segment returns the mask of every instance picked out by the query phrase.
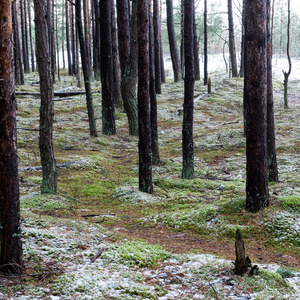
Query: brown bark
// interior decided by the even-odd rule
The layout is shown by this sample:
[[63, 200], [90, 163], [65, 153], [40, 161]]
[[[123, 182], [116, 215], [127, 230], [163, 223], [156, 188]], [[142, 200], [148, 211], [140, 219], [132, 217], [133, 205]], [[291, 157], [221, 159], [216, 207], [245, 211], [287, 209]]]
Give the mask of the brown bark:
[[151, 193], [153, 192], [152, 176], [151, 143], [150, 115], [149, 106], [149, 0], [139, 0], [138, 3], [138, 101], [139, 123], [139, 189], [144, 192]]
[[115, 104], [115, 105], [120, 107], [122, 105], [121, 86], [121, 72], [120, 67], [119, 52], [117, 38], [117, 32], [115, 14], [115, 9], [114, 0], [111, 0], [111, 26], [112, 44], [112, 48], [113, 70], [113, 100]]
[[181, 80], [180, 63], [178, 52], [176, 39], [174, 26], [173, 7], [173, 0], [168, 0], [166, 1], [167, 15], [167, 24], [169, 43], [171, 57], [174, 76], [174, 81], [177, 82]]
[[267, 164], [267, 74], [266, 70], [267, 60], [267, 49], [266, 2], [263, 0], [256, 1], [246, 0], [245, 13], [246, 20], [245, 43], [245, 79], [244, 98], [246, 113], [246, 161], [247, 159], [246, 174], [247, 178], [246, 183], [246, 209], [252, 212], [256, 212], [269, 205], [268, 175]]
[[[138, 111], [136, 97], [137, 70], [137, 58], [138, 54], [137, 41], [137, 4], [136, 0], [132, 1], [132, 10], [130, 32], [130, 52], [129, 56], [126, 61], [124, 73], [122, 76], [121, 89], [122, 97], [125, 111], [127, 115], [129, 126], [129, 134], [136, 136], [138, 135]], [[126, 41], [127, 34], [121, 37], [119, 33], [120, 53], [125, 57], [119, 59], [122, 61], [126, 57], [124, 53], [121, 52], [125, 49]], [[127, 17], [129, 18], [129, 15], [121, 19], [120, 20], [126, 23], [120, 23], [119, 22], [119, 6], [117, 4], [118, 10], [118, 29], [124, 24], [124, 27], [127, 26]], [[122, 7], [126, 7], [125, 3]], [[118, 4], [121, 2], [118, 0]], [[128, 33], [128, 30], [124, 31]]]
[[23, 85], [24, 83], [24, 76], [22, 64], [22, 58], [20, 41], [19, 28], [17, 11], [17, 7], [16, 0], [13, 0], [12, 5], [12, 15], [13, 29], [14, 35], [13, 33], [14, 41], [14, 56], [15, 74], [15, 78], [16, 82], [14, 82], [18, 85]]
[[154, 42], [155, 62], [155, 78], [156, 92], [157, 94], [161, 94], [161, 84], [162, 80], [161, 75], [161, 55], [160, 36], [159, 32], [160, 26], [160, 19], [159, 4], [159, 0], [153, 0], [153, 17], [154, 37]]
[[113, 96], [113, 74], [112, 51], [111, 22], [111, 0], [100, 0], [100, 24], [101, 46], [101, 71], [102, 93], [102, 133], [106, 135], [112, 135], [116, 134], [115, 123], [114, 107]]
[[10, 0], [2, 0], [0, 3], [0, 61], [0, 103], [1, 107], [0, 114], [0, 204], [0, 272], [8, 274], [22, 274], [22, 254], [21, 231], [20, 209], [19, 192], [17, 147], [16, 126], [16, 103], [14, 94], [15, 88], [14, 82], [13, 47], [12, 4]]
[[86, 54], [87, 65], [89, 74], [91, 74], [91, 49], [90, 45], [89, 20], [88, 16], [89, 14], [88, 0], [83, 0], [83, 5], [84, 27], [84, 31]]
[[207, 47], [208, 42], [207, 31], [207, 0], [204, 0], [204, 85], [207, 85], [208, 81], [208, 51]]
[[65, 0], [65, 4], [66, 18], [66, 25], [65, 23], [66, 29], [66, 41], [67, 49], [68, 67], [68, 71], [69, 75], [71, 75], [73, 74], [72, 63], [71, 53], [70, 38], [69, 20], [69, 11], [68, 0]]
[[234, 29], [233, 19], [232, 4], [232, 0], [228, 0], [228, 14], [229, 40], [229, 49], [230, 53], [231, 65], [232, 77], [238, 77], [237, 65], [236, 56], [235, 42]]
[[53, 145], [53, 125], [54, 113], [53, 90], [53, 81], [51, 71], [51, 66], [49, 46], [49, 41], [46, 18], [46, 9], [43, 0], [34, 0], [35, 20], [35, 29], [36, 43], [38, 67], [40, 80], [40, 88], [41, 98], [40, 115], [39, 138], [39, 144], [43, 176], [41, 190], [42, 193], [56, 193], [57, 187], [57, 171]]
[[31, 54], [31, 60], [32, 72], [35, 72], [35, 65], [34, 60], [35, 54], [34, 56], [33, 40], [32, 35], [31, 18], [31, 9], [29, 0], [28, 1], [28, 13], [29, 29], [30, 44]]
[[71, 43], [72, 61], [72, 75], [76, 75], [77, 74], [76, 67], [76, 49], [75, 34], [74, 17], [74, 12], [73, 5], [71, 5], [69, 6], [70, 12], [70, 21], [71, 19], [70, 25], [71, 39]]
[[99, 2], [98, 0], [94, 0], [94, 29], [93, 48], [93, 54], [94, 60], [93, 62], [94, 76], [96, 80], [100, 80], [100, 29], [99, 10]]
[[272, 75], [272, 38], [271, 34], [270, 21], [271, 9], [270, 0], [267, 0], [267, 138], [268, 160], [268, 176], [269, 182], [279, 182], [278, 173], [276, 153], [275, 131], [274, 112], [273, 94]]
[[86, 93], [86, 99], [88, 115], [89, 123], [90, 134], [92, 137], [96, 137], [97, 135], [96, 123], [94, 114], [92, 93], [90, 80], [91, 76], [90, 71], [88, 64], [88, 60], [87, 56], [83, 30], [82, 24], [81, 13], [81, 0], [76, 0], [75, 3], [76, 21], [76, 25], [79, 39], [81, 56], [82, 67], [84, 78], [85, 87]]
[[195, 15], [195, 11], [194, 13], [193, 28], [194, 34], [193, 32], [194, 36], [193, 46], [194, 54], [194, 66], [195, 80], [200, 80], [200, 70], [199, 53], [198, 40], [197, 31], [197, 27]]
[[239, 229], [237, 229], [236, 232], [235, 251], [236, 253], [235, 268], [234, 270], [235, 274], [240, 275], [244, 275], [248, 270], [251, 264], [251, 263], [250, 259], [245, 257], [245, 248], [243, 239]]
[[157, 117], [157, 102], [155, 84], [155, 79], [154, 56], [154, 36], [153, 21], [153, 17], [151, 13], [149, 15], [149, 64], [150, 84], [149, 88], [150, 92], [150, 109], [151, 131], [151, 142], [152, 158], [152, 162], [155, 166], [160, 163], [159, 149], [158, 140]]
[[194, 177], [194, 159], [193, 136], [193, 123], [194, 79], [194, 53], [193, 42], [194, 36], [193, 32], [194, 26], [193, 27], [194, 13], [194, 1], [188, 0], [184, 0], [184, 42], [185, 64], [184, 92], [183, 118], [182, 141], [183, 160], [182, 173], [182, 179], [190, 179]]
[[25, 73], [29, 73], [30, 71], [29, 67], [28, 48], [28, 44], [27, 42], [28, 40], [26, 36], [27, 36], [27, 27], [26, 29], [27, 22], [25, 22], [25, 10], [24, 6], [25, 0], [20, 0], [20, 5], [21, 19], [21, 23], [22, 41], [22, 49], [23, 57], [24, 71]]

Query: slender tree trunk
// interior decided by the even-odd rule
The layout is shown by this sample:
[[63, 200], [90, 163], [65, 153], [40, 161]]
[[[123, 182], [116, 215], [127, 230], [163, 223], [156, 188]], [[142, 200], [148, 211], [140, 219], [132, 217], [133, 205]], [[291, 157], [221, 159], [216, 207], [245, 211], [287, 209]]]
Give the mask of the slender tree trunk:
[[2, 0], [0, 6], [0, 67], [0, 103], [1, 107], [0, 112], [0, 183], [0, 273], [21, 275], [22, 271], [22, 254], [21, 229], [19, 191], [18, 168], [16, 125], [16, 110], [14, 69], [13, 62], [14, 58], [13, 49], [12, 3], [10, 0]]
[[71, 52], [70, 38], [69, 21], [69, 13], [68, 0], [65, 0], [65, 4], [66, 18], [66, 35], [67, 51], [68, 65], [68, 69], [69, 75], [73, 75], [72, 61]]
[[89, 74], [91, 74], [91, 63], [90, 56], [91, 58], [90, 51], [90, 36], [89, 31], [88, 10], [89, 10], [88, 5], [88, 0], [83, 0], [83, 7], [84, 25], [84, 29], [85, 43], [87, 59], [87, 66], [89, 70]]
[[29, 73], [30, 72], [29, 68], [28, 49], [28, 44], [26, 44], [27, 39], [26, 38], [27, 30], [25, 26], [27, 23], [26, 21], [25, 23], [24, 5], [24, 0], [20, 0], [20, 5], [21, 19], [21, 23], [22, 41], [23, 59], [24, 67], [24, 71], [25, 73]]
[[155, 57], [154, 52], [154, 38], [153, 17], [150, 11], [149, 16], [149, 64], [150, 84], [149, 88], [150, 98], [150, 109], [151, 131], [151, 141], [152, 159], [152, 163], [156, 165], [160, 163], [159, 149], [158, 140], [157, 117], [157, 102], [155, 84], [155, 74], [154, 61]]
[[[130, 32], [130, 51], [129, 58], [127, 58], [125, 66], [124, 74], [122, 75], [121, 90], [124, 107], [127, 115], [129, 126], [129, 134], [136, 136], [138, 135], [138, 110], [136, 98], [137, 69], [137, 59], [138, 53], [137, 42], [137, 4], [136, 0], [133, 0], [132, 5], [132, 10]], [[121, 71], [123, 67], [122, 65], [126, 56], [127, 50], [126, 39], [128, 30], [126, 28], [125, 32], [123, 27], [121, 34], [119, 31], [120, 58], [121, 63]], [[118, 30], [120, 30], [122, 25], [127, 26], [127, 21], [125, 16], [121, 19], [119, 18], [120, 14], [119, 9], [120, 0], [118, 0], [117, 9], [118, 7]], [[125, 9], [123, 13], [125, 15], [127, 10]], [[126, 7], [125, 3], [122, 7]], [[126, 34], [122, 35], [123, 31]]]
[[197, 27], [195, 15], [195, 11], [194, 13], [193, 27], [194, 35], [194, 39], [193, 43], [194, 43], [193, 47], [194, 53], [194, 64], [195, 80], [200, 80], [200, 70], [199, 53], [198, 40], [197, 31]]
[[278, 173], [276, 153], [275, 131], [274, 116], [273, 90], [272, 79], [272, 40], [270, 24], [271, 9], [270, 0], [267, 0], [267, 86], [267, 138], [268, 160], [268, 176], [269, 182], [277, 182], [279, 181], [278, 177]]
[[204, 85], [207, 85], [208, 81], [208, 51], [207, 47], [208, 45], [207, 28], [207, 0], [204, 0]]
[[35, 72], [35, 68], [34, 57], [35, 57], [33, 45], [32, 31], [31, 24], [31, 12], [30, 1], [28, 0], [28, 10], [29, 26], [29, 30], [30, 44], [31, 54], [31, 58], [32, 72]]
[[235, 42], [234, 29], [233, 19], [232, 6], [232, 0], [228, 0], [228, 15], [229, 33], [229, 47], [231, 63], [232, 71], [232, 77], [238, 77], [237, 65], [236, 56]]
[[12, 17], [13, 27], [14, 47], [14, 56], [15, 76], [15, 80], [17, 85], [23, 85], [24, 83], [24, 76], [22, 64], [22, 59], [20, 41], [19, 28], [17, 12], [17, 7], [16, 0], [13, 0], [12, 5]]
[[183, 160], [182, 173], [182, 179], [189, 179], [194, 178], [194, 159], [193, 136], [193, 123], [194, 79], [194, 40], [193, 42], [194, 36], [193, 30], [194, 26], [193, 24], [194, 16], [194, 0], [184, 0], [184, 42], [185, 64], [184, 92], [183, 120], [182, 139]]
[[98, 0], [94, 0], [94, 6], [95, 30], [95, 34], [93, 42], [95, 43], [93, 44], [94, 50], [94, 76], [96, 80], [100, 80], [100, 35], [100, 23], [99, 6], [99, 2]]
[[[161, 22], [162, 15], [160, 12], [159, 32], [160, 46], [161, 62], [161, 81], [162, 83], [166, 83], [166, 78], [165, 74], [164, 61], [163, 47], [162, 38], [161, 26], [162, 20]], [[163, 9], [162, 6], [162, 0], [160, 0], [160, 11], [161, 13]]]
[[167, 15], [167, 27], [168, 31], [169, 43], [171, 57], [174, 76], [174, 81], [177, 82], [181, 80], [180, 66], [180, 62], [178, 52], [176, 39], [174, 26], [173, 7], [173, 0], [168, 0], [166, 1]]
[[64, 45], [65, 41], [64, 42], [65, 38], [65, 31], [64, 33], [65, 28], [64, 23], [65, 25], [65, 12], [63, 8], [63, 5], [61, 10], [62, 18], [62, 27], [61, 25], [62, 33], [62, 53], [63, 67], [64, 71], [66, 67], [65, 60], [65, 49]]
[[27, 15], [27, 7], [26, 0], [24, 0], [24, 19], [25, 25], [24, 23], [25, 31], [25, 40], [27, 56], [27, 60], [26, 64], [27, 64], [26, 68], [28, 69], [28, 74], [30, 71], [29, 59], [29, 55], [28, 38], [28, 32]]
[[245, 0], [243, 0], [242, 17], [242, 29], [241, 46], [241, 55], [240, 72], [240, 76], [241, 78], [244, 77], [244, 59], [245, 37]]
[[181, 0], [181, 41], [180, 50], [181, 64], [181, 68], [182, 78], [184, 79], [185, 62], [184, 47], [184, 0]]
[[93, 102], [90, 80], [91, 75], [90, 74], [90, 70], [88, 67], [87, 57], [83, 29], [82, 25], [81, 12], [81, 0], [76, 0], [75, 5], [76, 21], [76, 25], [79, 39], [81, 56], [81, 60], [85, 86], [87, 107], [89, 123], [90, 134], [92, 137], [96, 137], [97, 135], [96, 123], [94, 115]]
[[71, 29], [71, 42], [72, 60], [72, 75], [76, 75], [76, 50], [75, 33], [74, 18], [74, 14], [73, 5], [70, 5], [70, 11]]
[[111, 0], [111, 22], [112, 28], [111, 26], [112, 42], [112, 46], [113, 68], [113, 100], [115, 104], [115, 105], [120, 107], [122, 105], [121, 86], [121, 73], [119, 56], [119, 52], [117, 38], [117, 30], [116, 26], [115, 9], [114, 0]]
[[150, 124], [149, 97], [149, 0], [139, 0], [138, 3], [138, 72], [138, 101], [139, 123], [139, 189], [144, 192], [153, 193], [152, 174], [151, 131]]
[[59, 50], [58, 33], [58, 23], [57, 4], [56, 7], [56, 21], [55, 25], [56, 29], [55, 27], [56, 33], [56, 44], [57, 52], [56, 50], [57, 58], [57, 67], [58, 81], [60, 81], [60, 67], [59, 54]]
[[290, 0], [288, 0], [288, 15], [287, 34], [287, 46], [286, 50], [288, 59], [289, 67], [288, 72], [282, 71], [284, 76], [284, 107], [285, 109], [289, 108], [288, 105], [288, 79], [291, 73], [292, 63], [291, 65], [290, 48]]
[[161, 81], [162, 83], [161, 74], [161, 55], [160, 38], [159, 31], [160, 25], [159, 0], [153, 0], [153, 15], [154, 35], [154, 41], [155, 61], [155, 76], [156, 92], [157, 94], [161, 94]]
[[245, 31], [245, 91], [244, 95], [246, 108], [246, 165], [246, 210], [252, 212], [256, 212], [269, 205], [268, 175], [267, 156], [267, 75], [266, 71], [267, 59], [267, 26], [266, 21], [267, 17], [265, 0], [260, 0], [254, 1], [250, 0], [246, 0], [245, 13], [246, 22]]
[[54, 117], [53, 86], [53, 80], [51, 72], [51, 67], [49, 45], [49, 39], [46, 18], [46, 9], [43, 0], [34, 0], [35, 20], [35, 29], [36, 43], [38, 67], [40, 82], [41, 105], [40, 108], [39, 144], [43, 176], [41, 190], [42, 193], [56, 193], [57, 187], [57, 174], [56, 161], [53, 146], [53, 121]]
[[113, 73], [112, 50], [111, 21], [111, 0], [100, 0], [100, 24], [101, 46], [101, 71], [102, 93], [102, 133], [106, 135], [112, 135], [116, 134], [115, 123], [114, 107], [113, 96]]

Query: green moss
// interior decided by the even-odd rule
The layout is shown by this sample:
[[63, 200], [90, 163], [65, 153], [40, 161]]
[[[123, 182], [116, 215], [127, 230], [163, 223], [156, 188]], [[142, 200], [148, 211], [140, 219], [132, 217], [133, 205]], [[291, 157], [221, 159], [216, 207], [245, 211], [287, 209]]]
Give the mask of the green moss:
[[220, 204], [219, 211], [221, 213], [229, 214], [234, 213], [240, 213], [243, 209], [245, 205], [245, 200], [243, 199], [231, 199], [233, 200], [228, 200], [224, 203]]
[[290, 270], [287, 268], [280, 268], [275, 272], [281, 275], [283, 279], [284, 278], [290, 278], [294, 277], [294, 273]]
[[149, 244], [143, 241], [138, 239], [138, 240], [126, 242], [120, 245], [117, 250], [117, 260], [126, 265], [133, 266], [153, 268], [157, 266], [158, 262], [166, 259], [169, 255], [161, 246]]
[[280, 205], [282, 207], [285, 209], [297, 212], [300, 212], [300, 196], [294, 195], [289, 196], [283, 197], [281, 202]]
[[42, 184], [42, 177], [40, 176], [31, 176], [33, 177], [29, 177], [28, 180], [36, 184]]

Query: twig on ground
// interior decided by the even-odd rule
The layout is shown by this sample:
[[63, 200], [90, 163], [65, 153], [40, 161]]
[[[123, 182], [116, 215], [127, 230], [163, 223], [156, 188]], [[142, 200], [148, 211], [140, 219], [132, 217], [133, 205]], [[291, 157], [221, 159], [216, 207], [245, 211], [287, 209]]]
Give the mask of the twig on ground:
[[105, 248], [101, 248], [97, 254], [91, 259], [90, 263], [96, 262], [95, 261], [96, 259], [101, 256], [101, 254], [107, 249]]

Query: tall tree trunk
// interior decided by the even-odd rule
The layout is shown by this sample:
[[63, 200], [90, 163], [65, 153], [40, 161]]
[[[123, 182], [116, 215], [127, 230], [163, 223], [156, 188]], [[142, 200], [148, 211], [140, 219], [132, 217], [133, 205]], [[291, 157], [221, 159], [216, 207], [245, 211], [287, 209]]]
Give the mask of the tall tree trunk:
[[172, 63], [174, 77], [174, 81], [177, 82], [181, 80], [180, 66], [180, 62], [178, 52], [176, 39], [174, 26], [173, 7], [173, 0], [166, 0], [167, 16], [167, 24], [169, 43], [170, 51]]
[[[137, 4], [136, 0], [133, 0], [132, 5], [132, 10], [130, 32], [130, 43], [129, 50], [130, 48], [129, 56], [126, 60], [124, 72], [122, 70], [124, 66], [124, 60], [128, 52], [127, 48], [128, 46], [126, 43], [129, 31], [124, 29], [127, 24], [127, 17], [128, 17], [128, 23], [129, 25], [129, 8], [128, 11], [128, 16], [126, 16], [125, 15], [127, 10], [126, 8], [126, 4], [121, 2], [122, 0], [118, 0], [117, 6], [118, 10], [118, 30], [122, 30], [119, 34], [120, 56], [121, 67], [121, 72], [123, 72], [121, 85], [121, 90], [124, 107], [127, 115], [129, 126], [129, 134], [136, 136], [138, 135], [138, 110], [136, 98], [137, 69], [137, 59], [138, 53], [137, 42]], [[124, 19], [119, 16], [123, 13], [119, 11], [120, 6], [125, 8], [124, 13]], [[128, 4], [127, 0], [123, 0], [127, 2], [127, 8]]]
[[33, 45], [32, 31], [31, 22], [31, 12], [30, 1], [28, 0], [28, 10], [29, 26], [29, 30], [30, 44], [31, 54], [31, 58], [32, 72], [35, 72], [35, 68], [34, 57], [35, 57]]
[[22, 271], [22, 254], [21, 229], [19, 191], [18, 168], [16, 126], [16, 109], [14, 77], [13, 55], [13, 47], [12, 4], [11, 0], [2, 0], [0, 4], [0, 67], [0, 103], [1, 107], [0, 112], [0, 183], [0, 273], [21, 275]]
[[287, 34], [287, 47], [286, 49], [289, 66], [288, 72], [282, 71], [284, 76], [284, 107], [285, 109], [289, 108], [288, 105], [288, 79], [291, 73], [292, 63], [291, 65], [290, 48], [290, 0], [288, 0], [288, 15]]
[[158, 140], [157, 117], [157, 102], [155, 84], [155, 74], [154, 61], [155, 57], [154, 52], [154, 38], [153, 17], [150, 11], [149, 16], [149, 68], [150, 84], [149, 88], [150, 98], [150, 109], [151, 131], [151, 143], [152, 159], [152, 163], [156, 165], [160, 163], [159, 149]]
[[193, 26], [194, 36], [193, 46], [194, 52], [194, 64], [195, 80], [200, 80], [200, 70], [199, 53], [198, 40], [197, 31], [197, 27], [195, 15], [195, 11], [194, 14]]
[[229, 47], [231, 63], [232, 71], [232, 77], [238, 77], [237, 65], [236, 56], [235, 42], [234, 31], [233, 19], [232, 6], [232, 0], [228, 0], [228, 15], [229, 33]]
[[268, 175], [267, 158], [267, 76], [266, 72], [267, 58], [267, 26], [266, 21], [267, 17], [265, 0], [260, 0], [254, 1], [250, 0], [246, 0], [245, 13], [246, 22], [245, 31], [245, 85], [244, 98], [246, 109], [246, 177], [246, 210], [252, 212], [256, 212], [269, 205]]
[[30, 71], [29, 59], [29, 55], [28, 38], [28, 32], [27, 15], [27, 7], [26, 0], [24, 0], [24, 19], [25, 25], [24, 23], [25, 31], [25, 40], [27, 56], [27, 60], [26, 64], [27, 64], [26, 68], [28, 69], [28, 74]]
[[70, 26], [71, 36], [71, 42], [72, 60], [72, 75], [76, 75], [76, 48], [75, 33], [74, 18], [74, 14], [73, 5], [70, 5], [70, 18], [71, 22]]
[[98, 0], [94, 0], [94, 19], [95, 17], [94, 26], [95, 27], [94, 34], [95, 34], [93, 40], [93, 52], [94, 62], [93, 66], [94, 72], [94, 76], [96, 80], [100, 80], [100, 29], [99, 2]]
[[81, 10], [81, 0], [76, 0], [75, 5], [76, 21], [76, 25], [79, 39], [81, 56], [82, 69], [83, 71], [86, 94], [86, 99], [88, 115], [89, 123], [90, 134], [92, 137], [96, 137], [97, 135], [96, 123], [94, 115], [93, 102], [90, 80], [91, 75], [90, 74], [90, 70], [88, 67], [87, 57], [83, 29], [82, 25]]
[[51, 64], [50, 60], [49, 41], [46, 18], [46, 9], [43, 0], [34, 0], [35, 20], [35, 28], [36, 44], [38, 67], [40, 82], [40, 90], [41, 98], [40, 115], [39, 138], [39, 144], [43, 176], [41, 190], [42, 193], [56, 193], [57, 187], [57, 174], [56, 161], [53, 146], [53, 121], [54, 117], [53, 86], [53, 80], [51, 72]]
[[184, 92], [183, 118], [182, 141], [183, 160], [182, 173], [182, 179], [189, 179], [194, 178], [194, 159], [193, 136], [193, 123], [194, 79], [194, 47], [193, 49], [194, 41], [193, 25], [194, 15], [194, 1], [188, 0], [184, 0], [184, 42], [185, 64]]
[[241, 55], [240, 72], [240, 76], [241, 78], [244, 77], [244, 59], [245, 37], [245, 0], [243, 0], [242, 15], [242, 29], [241, 46]]
[[154, 36], [154, 41], [155, 61], [155, 76], [156, 92], [157, 94], [161, 94], [161, 81], [162, 83], [161, 74], [161, 57], [160, 36], [159, 34], [160, 22], [159, 1], [160, 0], [153, 0], [153, 16]]
[[13, 27], [14, 47], [14, 56], [15, 76], [15, 81], [17, 85], [23, 85], [24, 83], [24, 76], [22, 64], [22, 58], [20, 42], [19, 28], [17, 11], [17, 7], [16, 0], [13, 0], [12, 5], [12, 17]]
[[267, 86], [267, 138], [268, 160], [268, 176], [269, 182], [279, 182], [277, 165], [276, 150], [275, 134], [274, 113], [273, 93], [272, 76], [272, 40], [270, 24], [271, 9], [270, 0], [267, 0]]
[[138, 3], [138, 72], [138, 101], [139, 123], [139, 188], [142, 192], [153, 193], [152, 174], [151, 132], [150, 123], [149, 98], [149, 0], [139, 0]]
[[116, 134], [115, 123], [114, 105], [113, 98], [113, 73], [112, 50], [111, 21], [111, 0], [100, 0], [100, 24], [101, 46], [101, 71], [102, 93], [102, 133], [106, 135], [112, 135]]
[[208, 45], [207, 28], [207, 0], [204, 0], [204, 85], [207, 85], [208, 81], [208, 51], [207, 47]]
[[29, 67], [28, 48], [28, 44], [26, 43], [27, 39], [26, 37], [27, 31], [26, 27], [24, 26], [28, 23], [26, 21], [25, 23], [24, 5], [24, 1], [26, 0], [20, 0], [20, 5], [21, 19], [21, 23], [22, 41], [22, 47], [23, 57], [24, 71], [25, 73], [29, 73], [30, 72]]
[[63, 7], [63, 5], [61, 9], [62, 19], [62, 27], [61, 25], [62, 33], [62, 41], [61, 45], [62, 49], [62, 54], [63, 68], [65, 71], [66, 66], [65, 61], [65, 46], [64, 48], [65, 40], [65, 25], [64, 27], [65, 21], [65, 12]]
[[185, 60], [184, 49], [184, 0], [181, 0], [181, 41], [180, 50], [181, 64], [181, 68], [182, 78], [184, 79]]
[[58, 9], [56, 4], [56, 21], [55, 25], [56, 29], [55, 27], [56, 35], [56, 46], [57, 50], [56, 48], [57, 60], [57, 67], [58, 81], [60, 81], [60, 67], [59, 54], [59, 50], [58, 33], [58, 15], [57, 11]]
[[119, 52], [117, 38], [117, 30], [116, 26], [115, 9], [114, 0], [111, 0], [111, 23], [112, 47], [113, 69], [113, 100], [115, 104], [115, 105], [120, 107], [122, 105], [121, 86], [121, 73], [119, 56]]
[[83, 0], [83, 6], [84, 24], [84, 29], [85, 43], [87, 59], [87, 66], [89, 70], [89, 74], [91, 75], [91, 61], [90, 56], [91, 58], [90, 51], [90, 40], [89, 25], [88, 14], [89, 16], [88, 0]]
[[[161, 18], [162, 20], [162, 15], [160, 12], [159, 33], [160, 44], [161, 62], [161, 81], [162, 83], [166, 83], [166, 78], [165, 74], [164, 61], [163, 47], [162, 38], [161, 25], [162, 23]], [[161, 13], [163, 9], [162, 5], [163, 1], [161, 0], [160, 1], [160, 11]]]
[[67, 49], [68, 67], [68, 71], [69, 75], [73, 75], [72, 61], [71, 52], [70, 37], [69, 20], [69, 13], [68, 0], [65, 0], [65, 4], [66, 18], [66, 39]]

